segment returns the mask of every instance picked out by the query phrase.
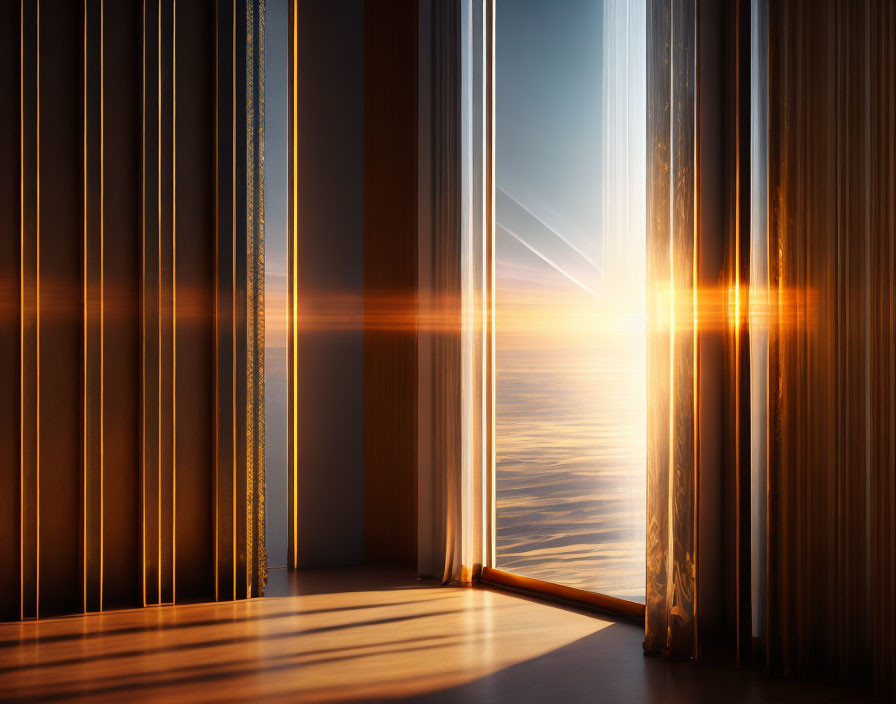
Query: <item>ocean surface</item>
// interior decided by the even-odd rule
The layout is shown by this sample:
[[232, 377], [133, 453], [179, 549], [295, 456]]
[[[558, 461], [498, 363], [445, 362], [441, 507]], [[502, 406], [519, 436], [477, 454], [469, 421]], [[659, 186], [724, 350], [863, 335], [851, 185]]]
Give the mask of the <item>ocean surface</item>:
[[636, 335], [614, 335], [602, 343], [530, 347], [499, 335], [497, 347], [497, 386], [496, 411], [497, 567], [515, 573], [640, 602], [645, 598], [645, 364], [643, 338]]

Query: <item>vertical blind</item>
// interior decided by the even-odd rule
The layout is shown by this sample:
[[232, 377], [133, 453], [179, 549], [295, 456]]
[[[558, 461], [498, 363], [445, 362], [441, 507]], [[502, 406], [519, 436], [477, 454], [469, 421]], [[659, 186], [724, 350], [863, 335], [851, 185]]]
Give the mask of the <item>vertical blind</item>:
[[760, 612], [754, 616], [757, 657], [772, 669], [787, 672], [835, 672], [847, 681], [875, 681], [880, 692], [892, 694], [896, 669], [896, 397], [894, 370], [894, 279], [896, 275], [896, 150], [896, 89], [896, 6], [885, 0], [862, 2], [789, 0], [768, 5], [767, 24], [768, 64], [766, 261], [759, 276], [767, 277], [769, 302], [767, 356], [753, 359], [767, 379], [765, 424], [757, 423], [751, 432], [764, 436], [765, 456], [758, 457], [758, 481], [765, 490], [755, 511], [764, 543], [753, 548], [762, 554], [754, 585]]
[[0, 617], [9, 620], [183, 601], [242, 598], [260, 592], [264, 580], [263, 519], [263, 232], [262, 193], [264, 0], [114, 2], [102, 0], [4, 1], [0, 43], [5, 61], [0, 83], [7, 105], [0, 118], [0, 277], [2, 284], [0, 410]]

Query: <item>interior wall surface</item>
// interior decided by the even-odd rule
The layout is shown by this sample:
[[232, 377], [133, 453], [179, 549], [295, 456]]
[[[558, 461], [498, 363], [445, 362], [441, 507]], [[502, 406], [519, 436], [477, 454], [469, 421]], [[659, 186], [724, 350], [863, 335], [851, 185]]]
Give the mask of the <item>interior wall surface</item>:
[[417, 180], [418, 0], [367, 0], [365, 7], [364, 40], [364, 156], [364, 281], [365, 303], [364, 370], [365, 559], [369, 563], [388, 563], [415, 567], [417, 563], [417, 286]]
[[297, 409], [290, 426], [293, 435], [295, 497], [291, 513], [293, 537], [290, 544], [299, 568], [357, 565], [364, 561], [364, 333], [362, 328], [364, 283], [364, 0], [305, 0], [293, 3], [291, 48], [296, 52], [291, 85], [296, 132], [293, 136], [296, 187], [292, 216], [297, 248], [290, 268], [295, 277], [298, 324], [295, 336], [295, 389]]

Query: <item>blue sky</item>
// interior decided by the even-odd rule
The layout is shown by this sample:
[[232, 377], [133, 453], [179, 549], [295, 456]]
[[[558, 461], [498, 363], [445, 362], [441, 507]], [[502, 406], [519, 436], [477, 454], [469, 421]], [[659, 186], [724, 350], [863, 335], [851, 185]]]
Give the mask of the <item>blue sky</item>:
[[602, 39], [603, 3], [593, 0], [498, 0], [496, 30], [496, 184], [587, 255], [598, 258], [600, 250], [599, 232], [603, 121], [602, 98]]

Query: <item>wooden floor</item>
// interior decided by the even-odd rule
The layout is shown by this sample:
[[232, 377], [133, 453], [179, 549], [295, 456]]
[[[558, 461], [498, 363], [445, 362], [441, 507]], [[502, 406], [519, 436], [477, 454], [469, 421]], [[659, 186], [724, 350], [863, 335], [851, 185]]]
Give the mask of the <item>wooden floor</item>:
[[13, 624], [0, 624], [0, 700], [25, 702], [82, 699], [99, 702], [169, 701], [305, 701], [410, 700], [434, 702], [664, 702], [857, 701], [857, 697], [845, 690], [770, 680], [731, 668], [666, 663], [660, 658], [645, 658], [641, 652], [642, 628], [488, 589], [443, 588], [396, 571], [338, 570], [292, 574], [274, 570], [267, 597], [246, 602], [154, 608]]

